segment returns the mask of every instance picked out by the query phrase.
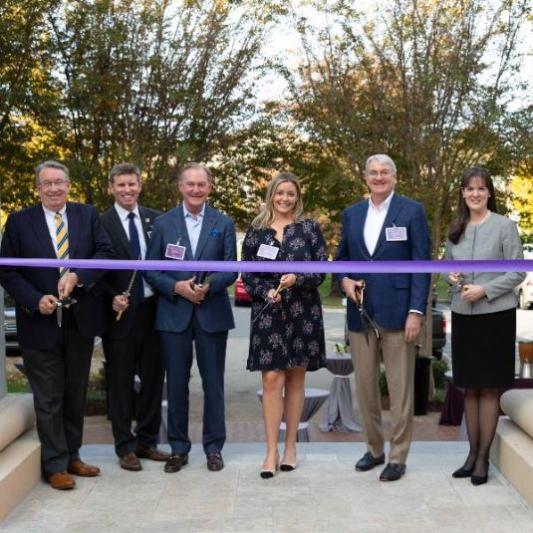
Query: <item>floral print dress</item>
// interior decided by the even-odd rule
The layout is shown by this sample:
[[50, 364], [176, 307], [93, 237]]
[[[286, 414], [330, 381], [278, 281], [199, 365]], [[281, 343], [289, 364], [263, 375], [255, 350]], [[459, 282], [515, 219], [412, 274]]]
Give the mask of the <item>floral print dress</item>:
[[[297, 367], [302, 367], [313, 371], [325, 366], [325, 344], [321, 302], [318, 287], [324, 281], [325, 275], [320, 273], [304, 274], [296, 274], [297, 281], [292, 287], [281, 292], [281, 302], [271, 305], [256, 318], [267, 301], [267, 295], [270, 289], [276, 289], [282, 274], [272, 273], [243, 273], [242, 278], [247, 290], [252, 297], [250, 344], [247, 370], [271, 370], [280, 371]], [[280, 248], [275, 260], [282, 261], [327, 260], [327, 251], [325, 242], [317, 222], [311, 219], [303, 219], [285, 227], [282, 244], [277, 240], [275, 230], [271, 228], [259, 229], [249, 228], [243, 242], [242, 259], [246, 261], [272, 261], [258, 256], [259, 247], [264, 244]]]

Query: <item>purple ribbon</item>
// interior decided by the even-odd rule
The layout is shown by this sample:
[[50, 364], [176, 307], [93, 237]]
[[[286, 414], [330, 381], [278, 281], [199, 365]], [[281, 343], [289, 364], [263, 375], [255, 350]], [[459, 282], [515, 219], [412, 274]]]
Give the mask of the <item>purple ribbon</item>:
[[29, 267], [52, 268], [67, 267], [75, 269], [134, 270], [151, 271], [231, 272], [292, 273], [404, 273], [432, 273], [455, 272], [467, 273], [474, 272], [522, 272], [533, 271], [533, 260], [463, 260], [451, 261], [447, 260], [401, 261], [184, 261], [154, 260], [138, 261], [134, 260], [54, 259], [24, 258], [10, 258], [2, 257], [0, 261], [0, 266], [11, 267]]

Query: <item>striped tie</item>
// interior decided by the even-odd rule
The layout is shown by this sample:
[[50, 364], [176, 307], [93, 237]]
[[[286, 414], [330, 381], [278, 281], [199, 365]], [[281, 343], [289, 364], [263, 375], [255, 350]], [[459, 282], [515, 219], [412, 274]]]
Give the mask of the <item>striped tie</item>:
[[[60, 213], [58, 211], [55, 215], [56, 231], [56, 241], [57, 257], [60, 259], [69, 259], [69, 249], [68, 234], [67, 229]], [[59, 272], [61, 277], [70, 270], [66, 267], [60, 267]]]

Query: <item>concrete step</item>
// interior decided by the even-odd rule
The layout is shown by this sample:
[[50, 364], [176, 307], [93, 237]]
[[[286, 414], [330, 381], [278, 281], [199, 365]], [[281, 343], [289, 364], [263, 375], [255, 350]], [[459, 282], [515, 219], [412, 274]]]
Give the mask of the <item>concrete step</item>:
[[277, 474], [272, 480], [261, 480], [259, 473], [265, 446], [259, 443], [229, 444], [224, 448], [225, 468], [220, 472], [207, 472], [202, 447], [193, 446], [188, 465], [176, 474], [164, 474], [162, 463], [143, 461], [143, 470], [137, 474], [119, 469], [112, 446], [84, 446], [81, 451], [83, 459], [99, 465], [103, 474], [96, 478], [77, 478], [77, 489], [66, 493], [53, 490], [41, 482], [11, 514], [2, 525], [2, 531], [77, 531], [144, 531], [155, 532], [195, 531], [200, 532], [259, 531], [263, 532], [294, 531], [299, 533], [330, 531], [401, 532], [426, 531], [453, 532], [471, 530], [478, 532], [533, 532], [533, 511], [495, 468], [491, 467], [489, 483], [476, 488], [467, 480], [454, 479], [449, 474], [462, 463], [467, 452], [467, 444], [463, 442], [415, 442], [412, 447], [405, 477], [396, 483], [383, 483], [377, 480], [380, 468], [361, 474], [354, 471], [354, 463], [365, 451], [364, 443], [303, 443], [299, 446], [298, 467], [294, 472]]

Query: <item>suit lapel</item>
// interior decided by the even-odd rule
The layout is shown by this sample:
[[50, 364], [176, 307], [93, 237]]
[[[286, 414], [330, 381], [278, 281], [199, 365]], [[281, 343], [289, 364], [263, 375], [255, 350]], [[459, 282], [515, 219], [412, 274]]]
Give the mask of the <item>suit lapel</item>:
[[209, 236], [215, 224], [217, 217], [216, 212], [208, 206], [206, 205], [202, 226], [194, 257], [196, 260], [200, 257], [202, 252], [204, 248], [207, 243]]
[[79, 210], [74, 207], [71, 203], [67, 202], [66, 209], [68, 228], [69, 254], [70, 258], [76, 257], [77, 248], [79, 243], [79, 231], [81, 227], [81, 220]]
[[193, 260], [193, 256], [184, 215], [183, 206], [181, 202], [174, 211], [174, 215], [176, 222], [176, 243], [180, 238], [180, 245], [184, 246], [186, 247], [185, 258], [187, 260]]
[[357, 238], [359, 242], [360, 247], [364, 254], [367, 259], [371, 257], [366, 245], [364, 237], [364, 228], [368, 211], [369, 199], [367, 201], [359, 205], [355, 213], [355, 225]]
[[110, 229], [114, 233], [115, 239], [120, 245], [122, 247], [123, 255], [130, 259], [138, 259], [132, 257], [130, 244], [122, 223], [115, 207], [110, 208], [109, 216], [111, 220]]
[[391, 227], [393, 224], [402, 208], [402, 203], [400, 197], [395, 193], [392, 198], [390, 206], [382, 228], [380, 234], [373, 256], [376, 256], [386, 242], [386, 228]]
[[143, 207], [139, 206], [139, 213], [141, 220], [146, 244], [148, 245], [150, 238], [151, 229], [153, 225], [153, 219]]
[[46, 220], [44, 211], [41, 205], [39, 205], [31, 212], [31, 224], [36, 236], [36, 241], [42, 250], [44, 257], [55, 258], [57, 257], [54, 243], [53, 244]]

